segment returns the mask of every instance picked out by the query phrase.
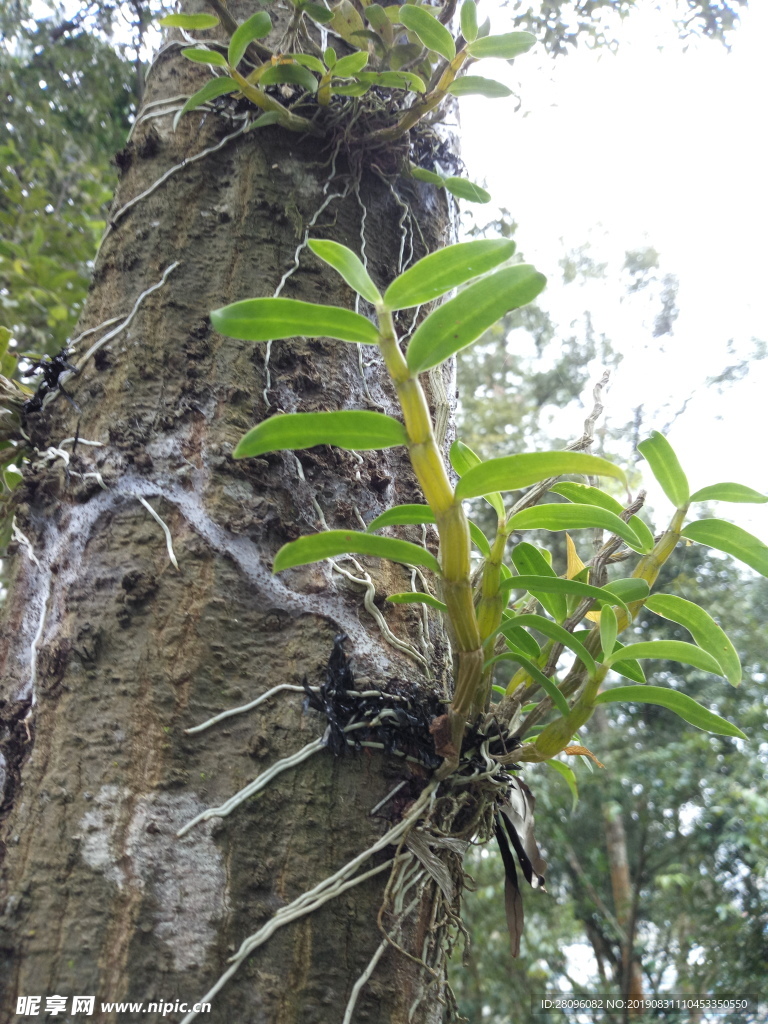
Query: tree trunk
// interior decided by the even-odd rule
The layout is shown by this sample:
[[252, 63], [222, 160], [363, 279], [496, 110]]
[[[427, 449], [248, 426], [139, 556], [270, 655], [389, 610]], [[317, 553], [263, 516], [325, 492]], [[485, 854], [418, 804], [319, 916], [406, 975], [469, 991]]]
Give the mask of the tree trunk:
[[[370, 749], [336, 758], [326, 748], [281, 775], [230, 815], [202, 822], [180, 839], [175, 832], [203, 809], [221, 804], [271, 765], [322, 736], [327, 724], [298, 691], [281, 691], [258, 708], [191, 736], [185, 730], [278, 684], [322, 684], [337, 634], [344, 634], [358, 690], [396, 685], [404, 695], [445, 694], [449, 659], [447, 641], [432, 615], [425, 635], [420, 611], [381, 603], [388, 593], [412, 589], [409, 569], [372, 560], [320, 564], [271, 576], [271, 558], [283, 542], [323, 528], [358, 528], [391, 504], [421, 500], [402, 449], [355, 454], [328, 447], [234, 462], [229, 454], [246, 429], [276, 411], [395, 407], [375, 349], [298, 338], [267, 347], [220, 337], [209, 326], [209, 310], [243, 298], [275, 294], [351, 307], [354, 294], [305, 248], [293, 262], [305, 235], [335, 239], [366, 255], [373, 279], [385, 286], [403, 263], [446, 241], [450, 219], [443, 192], [395, 177], [400, 153], [359, 154], [333, 139], [313, 140], [270, 127], [223, 141], [240, 127], [219, 114], [194, 113], [171, 132], [170, 116], [141, 121], [118, 159], [122, 174], [109, 231], [98, 258], [83, 328], [103, 327], [78, 343], [75, 359], [116, 326], [110, 319], [136, 313], [66, 384], [78, 410], [60, 394], [26, 425], [38, 452], [24, 484], [15, 522], [28, 542], [16, 546], [12, 588], [4, 613], [1, 746], [4, 770], [0, 1020], [12, 1019], [23, 996], [64, 996], [95, 995], [94, 1021], [180, 1020], [183, 1012], [147, 1012], [149, 1001], [195, 1003], [211, 988], [242, 941], [286, 905], [376, 842], [424, 787], [424, 769]], [[273, 934], [218, 993], [204, 1021], [264, 1024], [340, 1024], [355, 984], [383, 939], [376, 922], [388, 873], [387, 869]], [[398, 941], [434, 967], [434, 975], [388, 946], [356, 1003], [354, 1022], [442, 1021], [445, 1001], [435, 883], [426, 875], [409, 893], [418, 903]], [[206, 75], [171, 48], [161, 53], [149, 77], [148, 103], [199, 89]], [[395, 635], [415, 646], [415, 656], [392, 646], [364, 606], [363, 567], [375, 585], [374, 603]], [[163, 530], [141, 498], [167, 525], [179, 569], [171, 564]], [[100, 1008], [112, 1000], [145, 1003], [142, 1012]], [[176, 166], [170, 177], [121, 215], [118, 211]], [[404, 779], [405, 787], [372, 818], [369, 811]], [[391, 848], [365, 862], [362, 872], [394, 856]], [[178, 165], [219, 142], [222, 146], [196, 162]]]

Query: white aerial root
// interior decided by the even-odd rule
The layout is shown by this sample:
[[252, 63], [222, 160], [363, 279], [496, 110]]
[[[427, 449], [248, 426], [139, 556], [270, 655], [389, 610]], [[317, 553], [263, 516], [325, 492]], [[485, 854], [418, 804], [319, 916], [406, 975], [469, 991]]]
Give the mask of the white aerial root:
[[[391, 828], [370, 847], [358, 855], [333, 874], [277, 912], [260, 930], [244, 940], [236, 954], [231, 959], [231, 965], [221, 976], [215, 984], [198, 1002], [210, 1002], [239, 968], [250, 953], [263, 944], [281, 927], [313, 912], [325, 903], [380, 872], [391, 868], [401, 860], [411, 860], [411, 853], [404, 853], [355, 877], [351, 877], [360, 865], [376, 853], [403, 837], [416, 823], [434, 799], [438, 783], [434, 779], [424, 789], [411, 808], [407, 816]], [[189, 1024], [198, 1014], [193, 1010], [183, 1018], [181, 1024]]]
[[166, 545], [169, 559], [178, 572], [180, 571], [178, 563], [173, 549], [172, 538], [170, 531], [167, 525], [145, 498], [138, 496], [139, 502], [146, 508], [161, 527], [164, 533], [166, 541]]
[[290, 756], [277, 761], [267, 770], [221, 805], [217, 807], [209, 808], [199, 814], [182, 827], [176, 834], [179, 839], [198, 823], [216, 817], [224, 817], [228, 815], [247, 799], [264, 788], [278, 775], [284, 771], [302, 762], [320, 750], [324, 748], [326, 741], [325, 735], [308, 744]]
[[12, 523], [12, 539], [22, 546], [26, 552], [28, 559], [39, 568], [42, 567], [35, 553], [31, 542], [27, 536], [20, 529], [17, 524], [14, 516]]
[[365, 587], [364, 604], [365, 609], [373, 617], [383, 636], [391, 645], [407, 654], [421, 665], [428, 677], [431, 675], [429, 663], [425, 657], [414, 647], [406, 642], [401, 640], [391, 631], [382, 614], [374, 603], [375, 593], [375, 587], [370, 576], [352, 555], [343, 556], [351, 560], [362, 577], [354, 576], [335, 562], [331, 562], [333, 569], [340, 573], [353, 582]]
[[264, 693], [246, 705], [228, 709], [198, 725], [185, 730], [185, 734], [193, 734], [201, 732], [229, 717], [249, 711], [256, 707], [277, 693], [286, 690], [305, 693], [304, 687], [296, 684], [279, 684]]

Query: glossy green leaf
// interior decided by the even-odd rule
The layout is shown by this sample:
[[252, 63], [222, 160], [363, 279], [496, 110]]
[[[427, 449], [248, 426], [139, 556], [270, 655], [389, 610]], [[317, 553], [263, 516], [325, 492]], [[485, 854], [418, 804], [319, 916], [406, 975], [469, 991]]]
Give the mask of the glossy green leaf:
[[462, 34], [467, 43], [471, 43], [475, 41], [478, 33], [477, 12], [476, 4], [475, 0], [464, 0], [460, 12], [460, 22]]
[[268, 35], [272, 27], [271, 19], [265, 11], [259, 11], [250, 17], [237, 28], [231, 38], [228, 50], [228, 59], [231, 66], [236, 68], [244, 54], [249, 44], [256, 39], [262, 38]]
[[212, 28], [219, 24], [219, 18], [211, 14], [171, 14], [161, 19], [159, 24], [165, 27], [176, 27], [191, 31], [198, 30], [203, 30]]
[[596, 705], [623, 701], [658, 705], [672, 711], [688, 723], [708, 733], [735, 737], [746, 739], [745, 734], [733, 724], [713, 713], [685, 694], [663, 687], [645, 685], [643, 686], [622, 686], [603, 691], [595, 700]]
[[289, 55], [291, 59], [297, 63], [314, 71], [321, 75], [325, 74], [326, 68], [324, 64], [317, 58], [309, 54], [302, 54], [296, 53]]
[[327, 47], [323, 54], [323, 59], [326, 65], [329, 69], [333, 69], [337, 61], [337, 57], [335, 49], [332, 47]]
[[299, 64], [278, 64], [266, 70], [259, 79], [259, 85], [292, 84], [298, 86], [313, 94], [318, 90], [318, 81], [311, 71]]
[[220, 77], [211, 79], [199, 90], [190, 97], [176, 114], [173, 121], [173, 128], [175, 129], [181, 117], [186, 113], [197, 108], [207, 102], [222, 95], [234, 93], [239, 91], [239, 85], [228, 77]]
[[668, 640], [649, 641], [630, 644], [606, 657], [604, 663], [609, 666], [615, 661], [627, 658], [634, 660], [644, 660], [649, 659], [674, 661], [692, 666], [719, 675], [724, 674], [719, 664], [708, 652], [697, 646], [682, 641]]
[[227, 69], [228, 65], [224, 56], [217, 51], [205, 48], [186, 48], [181, 51], [183, 56], [193, 62], [215, 66], [220, 68]]
[[483, 643], [487, 644], [498, 633], [508, 636], [509, 631], [518, 627], [535, 629], [550, 639], [562, 644], [573, 652], [584, 664], [592, 676], [596, 670], [595, 661], [583, 644], [571, 633], [561, 626], [542, 616], [534, 614], [523, 614], [507, 618]]
[[543, 289], [547, 280], [530, 265], [520, 264], [502, 269], [471, 284], [458, 295], [435, 310], [424, 320], [413, 335], [407, 350], [407, 363], [412, 372], [419, 373], [438, 365], [473, 342], [508, 312], [529, 302]]
[[543, 504], [523, 510], [512, 517], [508, 524], [517, 530], [542, 529], [552, 532], [570, 529], [599, 528], [607, 530], [623, 539], [634, 548], [641, 543], [630, 526], [616, 516], [606, 510], [593, 506], [557, 504]]
[[[460, 477], [482, 461], [471, 448], [459, 440], [455, 440], [450, 449], [449, 456], [452, 467]], [[482, 495], [484, 499], [494, 508], [500, 521], [504, 520], [507, 515], [501, 495], [497, 491]]]
[[359, 554], [385, 558], [393, 561], [423, 566], [439, 574], [440, 568], [436, 558], [425, 548], [403, 540], [381, 537], [357, 531], [331, 530], [316, 534], [304, 536], [283, 546], [276, 554], [273, 566], [273, 572], [308, 564], [341, 554]]
[[485, 558], [489, 558], [491, 554], [491, 549], [489, 541], [478, 526], [473, 522], [469, 520], [468, 524], [470, 535], [472, 541]]
[[573, 770], [567, 765], [555, 759], [551, 759], [544, 762], [547, 766], [557, 772], [565, 781], [571, 793], [572, 799], [572, 806], [571, 810], [574, 811], [577, 805], [579, 797], [576, 776]]
[[[587, 474], [609, 476], [624, 481], [625, 477], [621, 469], [601, 457], [572, 451], [555, 451], [551, 452], [525, 453], [488, 460], [467, 471], [462, 477], [456, 488], [456, 497], [462, 499], [476, 497], [491, 491], [518, 490], [562, 474]], [[544, 507], [561, 507], [571, 510], [574, 506], [565, 505]]]
[[366, 82], [356, 82], [351, 84], [342, 86], [334, 85], [331, 91], [334, 95], [338, 95], [358, 97], [366, 94], [371, 89], [371, 84]]
[[498, 655], [488, 660], [485, 664], [485, 668], [501, 661], [509, 660], [516, 662], [528, 673], [535, 682], [539, 684], [563, 716], [567, 717], [570, 711], [567, 701], [554, 682], [545, 675], [536, 665], [523, 655], [517, 652], [511, 652]]
[[489, 98], [505, 98], [513, 94], [512, 90], [502, 83], [485, 77], [468, 75], [457, 79], [450, 85], [447, 91], [455, 96], [480, 95]]
[[291, 450], [310, 448], [320, 444], [330, 444], [348, 450], [377, 450], [409, 443], [403, 423], [381, 413], [364, 410], [339, 411], [299, 413], [278, 415], [269, 418], [256, 426], [241, 439], [233, 453], [233, 458], [254, 457], [270, 451]]
[[309, 248], [321, 259], [335, 269], [352, 288], [371, 304], [376, 305], [382, 301], [382, 297], [369, 275], [364, 265], [354, 252], [345, 246], [330, 240], [319, 240], [313, 239], [308, 242]]
[[723, 673], [732, 685], [738, 685], [742, 675], [740, 660], [734, 647], [724, 631], [706, 611], [698, 605], [675, 595], [663, 594], [655, 594], [645, 602], [647, 608], [660, 616], [684, 626], [690, 632], [697, 644], [714, 658], [722, 668]]
[[314, 21], [320, 24], [327, 24], [333, 20], [333, 13], [322, 5], [317, 3], [310, 2], [301, 4], [301, 10], [306, 14]]
[[510, 650], [516, 651], [536, 661], [541, 655], [541, 650], [535, 638], [523, 628], [511, 625], [504, 635], [506, 640], [507, 646]]
[[367, 531], [371, 532], [386, 527], [398, 525], [435, 524], [435, 517], [430, 506], [422, 504], [403, 504], [388, 509], [372, 520], [367, 527]]
[[215, 329], [223, 335], [242, 340], [257, 341], [277, 340], [296, 336], [333, 338], [342, 341], [372, 344], [377, 344], [379, 336], [376, 326], [364, 317], [352, 311], [337, 307], [280, 298], [257, 298], [239, 301], [211, 312], [211, 321]]
[[704, 544], [727, 553], [748, 565], [763, 576], [768, 576], [768, 546], [748, 532], [733, 524], [719, 519], [708, 519], [688, 524], [682, 531], [683, 536], [698, 543]]
[[334, 77], [353, 77], [364, 69], [368, 63], [368, 54], [364, 52], [357, 52], [338, 59], [333, 69]]
[[713, 485], [700, 489], [691, 496], [690, 501], [703, 501], [714, 500], [738, 503], [763, 503], [768, 502], [768, 497], [760, 492], [741, 484], [727, 482]]
[[687, 479], [671, 446], [665, 437], [655, 430], [648, 439], [638, 444], [637, 449], [648, 462], [655, 477], [667, 497], [676, 508], [682, 508], [686, 506], [691, 498]]
[[614, 611], [608, 604], [601, 608], [599, 625], [602, 653], [603, 651], [603, 660], [612, 654], [614, 650], [617, 637], [618, 629], [617, 619]]
[[280, 121], [281, 116], [279, 112], [272, 110], [263, 113], [252, 122], [247, 129], [248, 132], [277, 123]]
[[[624, 511], [621, 503], [601, 489], [576, 482], [564, 481], [556, 484], [549, 489], [554, 493], [559, 494], [571, 501], [578, 504], [594, 505], [605, 509], [618, 516]], [[638, 545], [629, 545], [642, 553], [646, 553], [653, 549], [654, 541], [652, 533], [643, 521], [634, 514], [628, 521], [631, 528], [637, 534], [639, 541]]]
[[623, 610], [628, 611], [623, 600], [605, 588], [598, 588], [576, 580], [565, 580], [558, 577], [540, 576], [526, 576], [520, 575], [501, 582], [499, 589], [503, 591], [520, 590], [525, 590], [533, 594], [535, 592], [573, 595], [592, 598], [602, 604], [606, 602], [620, 606]]
[[[487, 273], [512, 256], [515, 250], [515, 242], [504, 239], [483, 239], [452, 245], [438, 250], [422, 258], [393, 281], [385, 293], [384, 302], [387, 308], [394, 311], [427, 303], [466, 282]], [[421, 180], [443, 179], [426, 171], [426, 176]], [[412, 168], [413, 172], [422, 169]]]
[[455, 44], [451, 34], [427, 9], [410, 4], [401, 7], [399, 20], [404, 26], [415, 34], [427, 49], [436, 52], [450, 61], [456, 56]]
[[[417, 180], [443, 187], [445, 179], [440, 175], [425, 168], [420, 167], [410, 164], [410, 175]], [[437, 250], [439, 252], [444, 250]]]
[[650, 591], [649, 585], [645, 580], [633, 577], [616, 579], [605, 585], [602, 589], [607, 592], [613, 594], [626, 603], [631, 603], [643, 600], [647, 597]]
[[474, 202], [484, 204], [490, 202], [491, 198], [490, 193], [476, 184], [460, 176], [450, 176], [445, 178], [443, 183], [445, 188], [452, 194], [458, 198], [464, 199], [469, 202]]
[[409, 592], [390, 595], [385, 599], [389, 602], [397, 604], [411, 604], [416, 603], [426, 605], [447, 614], [447, 605], [431, 595], [418, 592]]
[[529, 32], [519, 31], [495, 36], [488, 36], [478, 39], [470, 44], [467, 49], [471, 56], [478, 59], [485, 58], [499, 58], [507, 60], [512, 59], [530, 50], [536, 42], [536, 38]]
[[[513, 564], [521, 576], [542, 576], [557, 579], [557, 575], [540, 550], [527, 542], [521, 542], [514, 547], [511, 555]], [[531, 591], [531, 593], [559, 624], [567, 618], [567, 596], [561, 593], [548, 594], [540, 591]]]
[[628, 659], [627, 660], [617, 661], [610, 666], [612, 671], [629, 679], [637, 683], [646, 684], [646, 677], [639, 662]]
[[[403, 71], [378, 72], [365, 72], [358, 75], [358, 79], [374, 85], [390, 88], [407, 89], [412, 89], [417, 92], [422, 93], [426, 92], [426, 87], [420, 77], [414, 73]], [[439, 176], [434, 176], [439, 179], [437, 184], [443, 185], [443, 179]]]

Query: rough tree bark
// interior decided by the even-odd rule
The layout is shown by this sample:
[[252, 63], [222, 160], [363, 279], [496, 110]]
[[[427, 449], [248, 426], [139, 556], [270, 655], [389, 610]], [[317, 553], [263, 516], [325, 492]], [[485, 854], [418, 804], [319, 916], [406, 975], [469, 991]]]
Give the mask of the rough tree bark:
[[[385, 594], [411, 588], [408, 569], [362, 559], [389, 627], [430, 659], [431, 679], [416, 659], [389, 644], [363, 605], [365, 587], [324, 564], [271, 577], [269, 561], [282, 542], [320, 528], [318, 507], [331, 528], [356, 528], [392, 503], [420, 500], [402, 449], [356, 455], [327, 447], [236, 462], [229, 455], [246, 429], [275, 411], [381, 407], [395, 411], [376, 352], [340, 343], [299, 339], [273, 345], [266, 378], [264, 347], [223, 338], [211, 330], [208, 311], [234, 300], [275, 292], [315, 216], [311, 234], [365, 249], [373, 277], [384, 285], [397, 273], [400, 251], [417, 257], [447, 240], [451, 212], [432, 188], [396, 180], [397, 152], [370, 157], [271, 128], [242, 135], [176, 172], [116, 221], [101, 250], [82, 330], [125, 315], [175, 261], [164, 283], [140, 302], [130, 323], [95, 353], [68, 387], [80, 411], [59, 396], [27, 424], [39, 454], [53, 447], [70, 455], [38, 455], [22, 489], [16, 522], [30, 544], [16, 546], [11, 595], [4, 610], [0, 747], [4, 772], [0, 941], [0, 1020], [13, 1018], [19, 995], [96, 995], [95, 1020], [156, 1020], [160, 1015], [100, 1012], [100, 1001], [198, 1000], [220, 975], [233, 951], [277, 910], [375, 842], [389, 824], [368, 812], [407, 772], [401, 760], [369, 751], [336, 760], [325, 750], [280, 777], [230, 817], [206, 822], [178, 840], [175, 831], [204, 808], [220, 804], [271, 764], [321, 735], [326, 723], [296, 692], [281, 693], [256, 710], [191, 737], [183, 731], [219, 711], [249, 701], [278, 683], [321, 683], [336, 634], [345, 633], [358, 685], [382, 687], [394, 680], [412, 693], [442, 693], [448, 678], [446, 639], [431, 620], [429, 637], [420, 636], [421, 615], [409, 607], [383, 607]], [[276, 933], [221, 991], [204, 1020], [242, 1024], [340, 1024], [353, 985], [382, 939], [376, 922], [386, 872]], [[238, 127], [219, 115], [184, 117], [174, 135], [168, 117], [142, 121], [118, 159], [122, 175], [112, 215], [182, 161], [221, 141]], [[389, 950], [358, 998], [355, 1022], [438, 1022], [443, 1016], [441, 986], [411, 960]], [[353, 293], [305, 249], [282, 295], [350, 306]], [[161, 53], [150, 74], [145, 102], [191, 93], [205, 78], [172, 48]], [[434, 883], [425, 886], [409, 940], [421, 951], [431, 923]], [[170, 563], [163, 531], [139, 498], [149, 502], [169, 528], [180, 571]], [[79, 357], [100, 333], [79, 343]]]

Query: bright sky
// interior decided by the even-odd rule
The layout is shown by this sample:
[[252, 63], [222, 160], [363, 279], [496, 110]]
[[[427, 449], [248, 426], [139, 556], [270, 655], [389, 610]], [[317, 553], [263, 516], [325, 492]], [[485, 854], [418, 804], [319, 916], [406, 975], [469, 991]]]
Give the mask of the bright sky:
[[[470, 179], [487, 183], [495, 204], [508, 208], [519, 226], [516, 237], [525, 257], [546, 273], [550, 281], [545, 304], [565, 326], [587, 308], [596, 315], [597, 325], [625, 355], [608, 396], [609, 417], [622, 424], [642, 401], [648, 414], [660, 409], [660, 420], [647, 426], [663, 426], [692, 391], [700, 390], [668, 434], [694, 487], [730, 479], [768, 492], [768, 460], [764, 455], [768, 361], [755, 363], [747, 378], [721, 395], [701, 385], [732, 361], [725, 348], [732, 338], [740, 354], [751, 350], [750, 338], [768, 339], [766, 158], [764, 125], [768, 83], [765, 41], [768, 36], [768, 3], [754, 0], [731, 39], [731, 52], [711, 41], [695, 42], [683, 53], [668, 16], [643, 3], [620, 27], [619, 54], [581, 49], [555, 62], [533, 51], [517, 60], [513, 69], [498, 61], [484, 61], [471, 72], [499, 78], [520, 89], [522, 109], [515, 115], [515, 100], [461, 100], [462, 145]], [[680, 278], [679, 315], [672, 337], [655, 340], [636, 303], [622, 301], [621, 266], [625, 250], [650, 245], [660, 253], [662, 271]], [[608, 278], [583, 288], [563, 286], [557, 262], [565, 250], [587, 243], [593, 258], [609, 262]], [[715, 514], [734, 519], [768, 541], [768, 506], [717, 505]], [[493, 32], [504, 31], [502, 11], [491, 12]]]

